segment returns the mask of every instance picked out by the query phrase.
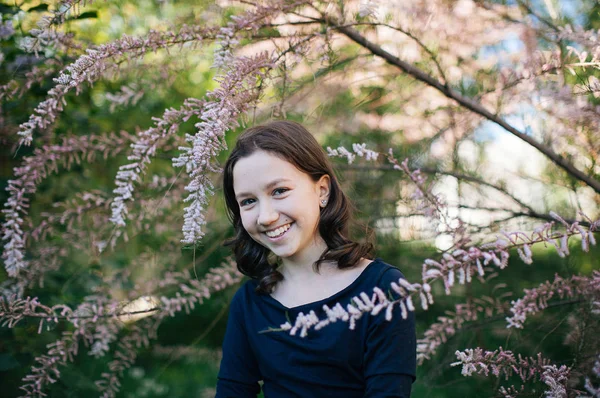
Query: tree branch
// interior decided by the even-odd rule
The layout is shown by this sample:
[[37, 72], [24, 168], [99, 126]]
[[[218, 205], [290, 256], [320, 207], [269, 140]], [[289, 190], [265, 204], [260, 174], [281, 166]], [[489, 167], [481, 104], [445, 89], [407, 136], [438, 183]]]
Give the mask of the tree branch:
[[334, 21], [329, 20], [325, 21], [341, 33], [356, 43], [370, 51], [373, 54], [382, 57], [390, 64], [395, 66], [416, 79], [436, 89], [445, 96], [456, 101], [460, 105], [492, 122], [502, 127], [506, 130], [532, 146], [549, 158], [553, 162], [573, 177], [583, 182], [600, 194], [600, 181], [594, 179], [578, 169], [564, 158], [555, 152], [550, 148], [537, 141], [530, 136], [520, 131], [498, 116], [494, 114], [477, 102], [460, 94], [413, 65], [402, 60], [390, 53], [384, 50], [379, 46], [368, 40], [357, 31], [352, 28], [336, 25]]
[[[527, 210], [532, 217], [537, 217], [538, 213], [530, 206], [514, 196], [504, 189], [491, 183], [476, 177], [451, 171], [445, 171], [424, 167], [423, 167], [418, 169], [424, 173], [433, 175], [437, 174], [450, 176], [460, 180], [477, 184], [491, 188], [503, 194], [512, 200], [521, 207]], [[347, 165], [338, 166], [338, 167], [350, 169], [377, 170], [394, 170], [392, 165], [367, 166]], [[544, 215], [543, 219], [547, 219]]]

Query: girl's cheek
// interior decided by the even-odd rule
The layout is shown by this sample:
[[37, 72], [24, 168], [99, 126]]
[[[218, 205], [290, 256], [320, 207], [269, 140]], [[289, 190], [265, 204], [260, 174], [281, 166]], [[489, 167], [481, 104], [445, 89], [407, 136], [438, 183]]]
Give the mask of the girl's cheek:
[[247, 230], [252, 230], [256, 229], [258, 213], [255, 205], [252, 209], [248, 209], [243, 215], [242, 218], [242, 222]]
[[246, 213], [242, 213], [241, 216], [242, 225], [246, 231], [249, 231], [249, 226], [251, 225], [248, 214]]

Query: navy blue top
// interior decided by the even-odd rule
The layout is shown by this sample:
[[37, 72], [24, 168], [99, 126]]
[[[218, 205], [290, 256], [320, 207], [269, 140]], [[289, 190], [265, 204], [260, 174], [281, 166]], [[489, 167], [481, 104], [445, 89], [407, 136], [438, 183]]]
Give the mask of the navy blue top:
[[338, 302], [345, 308], [352, 298], [365, 291], [371, 298], [374, 286], [380, 287], [388, 296], [399, 297], [390, 288], [391, 282], [405, 277], [399, 270], [377, 258], [367, 266], [352, 284], [328, 298], [299, 306], [288, 308], [269, 295], [262, 295], [255, 292], [258, 281], [250, 280], [240, 287], [232, 300], [223, 347], [223, 356], [218, 377], [216, 398], [255, 398], [260, 391], [259, 380], [263, 381], [263, 391], [266, 398], [312, 397], [369, 398], [406, 398], [410, 396], [411, 385], [416, 376], [416, 344], [414, 312], [409, 311], [407, 319], [402, 319], [399, 305], [394, 307], [392, 321], [385, 321], [385, 309], [375, 316], [365, 314], [357, 320], [355, 329], [350, 331], [348, 322], [338, 321], [317, 330], [309, 329], [306, 337], [300, 337], [299, 332], [292, 336], [286, 331], [263, 332], [271, 328], [278, 328], [288, 320], [292, 325], [300, 312], [307, 314], [313, 309], [320, 319], [328, 319], [322, 307], [326, 304], [331, 308]]

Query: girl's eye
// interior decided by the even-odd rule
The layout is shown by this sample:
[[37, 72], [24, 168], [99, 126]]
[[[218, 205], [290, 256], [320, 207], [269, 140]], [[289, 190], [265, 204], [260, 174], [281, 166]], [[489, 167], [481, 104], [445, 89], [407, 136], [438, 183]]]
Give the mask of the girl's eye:
[[255, 200], [253, 199], [246, 199], [240, 202], [240, 206], [245, 206], [253, 203], [251, 201]]
[[275, 194], [279, 193], [282, 194], [288, 191], [290, 189], [284, 188], [278, 188], [273, 191], [274, 195]]

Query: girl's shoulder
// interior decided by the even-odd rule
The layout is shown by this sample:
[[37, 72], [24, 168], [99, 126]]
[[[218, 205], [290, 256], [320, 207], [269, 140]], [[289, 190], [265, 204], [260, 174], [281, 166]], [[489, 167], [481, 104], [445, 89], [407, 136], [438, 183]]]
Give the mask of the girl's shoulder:
[[398, 284], [400, 279], [406, 279], [406, 278], [399, 268], [386, 263], [382, 261], [381, 274], [375, 286], [381, 289], [388, 297], [392, 297], [395, 299], [399, 298], [398, 294], [391, 287], [393, 282], [394, 283]]
[[242, 314], [246, 312], [249, 305], [251, 305], [256, 299], [257, 294], [255, 292], [257, 282], [251, 279], [249, 279], [242, 283], [238, 288], [230, 302], [230, 314]]
[[369, 266], [367, 270], [370, 271], [372, 278], [375, 278], [377, 284], [382, 283], [386, 283], [389, 285], [392, 281], [396, 281], [401, 278], [404, 279], [406, 278], [399, 268], [386, 262], [380, 258], [375, 258]]
[[406, 279], [403, 273], [397, 267], [386, 262], [380, 258], [375, 258], [365, 269], [361, 275], [357, 279], [351, 288], [350, 294], [354, 294], [357, 292], [369, 292], [373, 290], [376, 286], [386, 292], [389, 289], [392, 282], [398, 283], [398, 279]]

